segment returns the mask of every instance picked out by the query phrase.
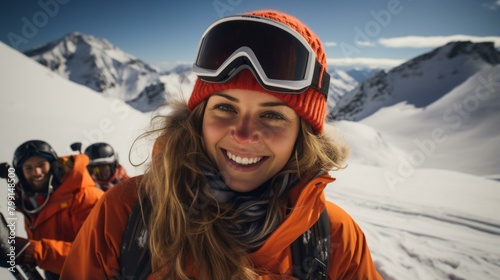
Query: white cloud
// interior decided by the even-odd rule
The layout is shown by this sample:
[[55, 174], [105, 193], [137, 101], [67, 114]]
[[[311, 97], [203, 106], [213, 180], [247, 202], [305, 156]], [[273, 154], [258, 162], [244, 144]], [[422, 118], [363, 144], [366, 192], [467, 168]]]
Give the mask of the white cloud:
[[496, 48], [500, 46], [500, 36], [483, 36], [485, 37], [465, 35], [457, 34], [459, 35], [439, 36], [409, 36], [389, 38], [383, 38], [379, 39], [379, 43], [383, 46], [393, 48], [420, 48], [437, 47], [442, 46], [450, 42], [457, 41], [488, 42], [486, 41], [494, 42]]
[[356, 45], [360, 47], [370, 47], [375, 46], [375, 43], [374, 42], [366, 41], [358, 41], [354, 43], [356, 44]]
[[[375, 42], [365, 41], [358, 41], [354, 43], [360, 47], [371, 47], [376, 45], [376, 43]], [[323, 43], [324, 47], [335, 47], [339, 45], [337, 42], [332, 41], [328, 41]]]
[[500, 0], [495, 0], [497, 1], [483, 3], [482, 6], [490, 10], [495, 10], [500, 7]]
[[324, 42], [324, 47], [334, 47], [338, 45], [338, 43], [332, 41], [330, 42]]
[[392, 68], [401, 64], [405, 62], [405, 60], [396, 59], [376, 58], [358, 57], [356, 58], [328, 58], [327, 63], [335, 67], [353, 67], [380, 68], [387, 69]]

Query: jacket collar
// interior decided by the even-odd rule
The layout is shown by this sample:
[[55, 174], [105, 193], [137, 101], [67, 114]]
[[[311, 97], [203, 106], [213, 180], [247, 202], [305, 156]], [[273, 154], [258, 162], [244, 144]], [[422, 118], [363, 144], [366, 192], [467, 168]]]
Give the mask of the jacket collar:
[[278, 261], [280, 255], [287, 251], [292, 243], [303, 233], [307, 230], [318, 220], [321, 213], [325, 207], [325, 197], [323, 191], [327, 184], [336, 180], [327, 173], [314, 178], [304, 185], [300, 184], [293, 188], [289, 196], [289, 203], [291, 206], [291, 211], [282, 223], [270, 236], [260, 249], [252, 254], [251, 257], [256, 267], [272, 270], [273, 264], [272, 260]]

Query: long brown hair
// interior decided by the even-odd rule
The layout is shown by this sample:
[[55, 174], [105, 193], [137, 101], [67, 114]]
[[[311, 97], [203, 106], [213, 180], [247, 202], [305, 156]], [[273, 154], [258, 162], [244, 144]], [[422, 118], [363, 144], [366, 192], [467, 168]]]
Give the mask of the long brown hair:
[[[178, 101], [171, 105], [172, 111], [166, 116], [157, 116], [155, 120], [161, 122], [160, 127], [150, 133], [160, 133], [155, 143], [155, 152], [143, 178], [138, 196], [148, 198], [151, 204], [152, 213], [149, 217], [149, 245], [152, 257], [153, 272], [161, 271], [161, 276], [170, 279], [189, 279], [186, 269], [189, 264], [194, 266], [193, 272], [200, 279], [255, 279], [257, 275], [252, 268], [248, 256], [248, 248], [230, 236], [218, 221], [231, 218], [224, 207], [218, 203], [211, 193], [200, 167], [213, 165], [205, 151], [201, 129], [206, 100], [199, 104], [193, 111], [189, 111], [186, 103]], [[344, 144], [336, 142], [323, 135], [315, 135], [310, 125], [303, 120], [294, 152], [285, 167], [272, 180], [271, 187], [277, 185], [286, 173], [296, 173], [301, 180], [307, 180], [321, 170], [332, 170], [341, 168], [348, 154], [348, 149]], [[280, 197], [273, 197], [270, 201], [266, 224], [276, 223], [276, 219], [283, 220]]]

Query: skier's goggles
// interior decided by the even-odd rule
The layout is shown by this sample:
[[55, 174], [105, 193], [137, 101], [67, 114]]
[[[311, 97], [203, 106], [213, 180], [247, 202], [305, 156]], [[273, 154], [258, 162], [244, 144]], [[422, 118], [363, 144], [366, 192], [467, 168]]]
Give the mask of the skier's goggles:
[[228, 81], [243, 69], [250, 69], [263, 88], [271, 91], [300, 94], [309, 87], [315, 88], [327, 97], [328, 93], [330, 76], [317, 60], [314, 51], [300, 34], [286, 25], [276, 21], [265, 18], [252, 16], [230, 16], [217, 21], [208, 28], [203, 35], [199, 45], [196, 60], [193, 66], [194, 73], [202, 80], [215, 83], [222, 83]]
[[[112, 164], [98, 164], [94, 165], [88, 165], [87, 168], [88, 171], [92, 177], [102, 180], [106, 180], [110, 178], [113, 174], [112, 173], [113, 171]], [[107, 167], [109, 169], [109, 173], [107, 177], [108, 178], [104, 178], [102, 173], [104, 173], [104, 171]]]

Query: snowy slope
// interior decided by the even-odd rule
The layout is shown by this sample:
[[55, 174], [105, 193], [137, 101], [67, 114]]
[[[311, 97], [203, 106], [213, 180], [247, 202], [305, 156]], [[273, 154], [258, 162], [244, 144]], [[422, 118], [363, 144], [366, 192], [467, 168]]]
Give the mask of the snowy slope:
[[[424, 109], [411, 106], [403, 103], [393, 106], [384, 108], [367, 118], [362, 120], [358, 125], [366, 125], [379, 132], [382, 138], [389, 143], [397, 143], [397, 148], [406, 151], [405, 155], [397, 154], [395, 159], [399, 161], [398, 167], [405, 161], [415, 167], [449, 169], [486, 177], [500, 178], [500, 126], [500, 64], [479, 72], [472, 76], [463, 83], [435, 102]], [[357, 149], [366, 145], [361, 140], [357, 142]], [[364, 154], [370, 156], [369, 152]]]
[[344, 170], [330, 173], [338, 180], [326, 187], [326, 198], [336, 203], [352, 215], [364, 231], [378, 270], [386, 280], [399, 279], [414, 280], [467, 279], [497, 279], [500, 274], [500, 217], [498, 213], [500, 209], [500, 183], [457, 172], [428, 169], [419, 169], [395, 187], [387, 181], [384, 168], [355, 164], [351, 164]]
[[[493, 279], [500, 274], [500, 254], [496, 252], [500, 245], [500, 219], [498, 215], [500, 196], [500, 183], [457, 172], [418, 168], [393, 185], [389, 180], [387, 166], [394, 164], [394, 158], [408, 153], [404, 138], [390, 137], [381, 132], [384, 127], [375, 128], [366, 123], [354, 123], [346, 121], [335, 124], [353, 147], [353, 157], [346, 170], [331, 173], [338, 179], [327, 187], [326, 194], [328, 199], [337, 203], [349, 212], [364, 230], [378, 269], [388, 279]], [[0, 70], [0, 117], [4, 121], [0, 141], [0, 161], [11, 161], [14, 150], [20, 143], [33, 138], [45, 139], [61, 154], [70, 154], [69, 144], [75, 141], [82, 141], [85, 146], [102, 135], [102, 140], [110, 142], [116, 149], [125, 165], [131, 143], [143, 130], [149, 120], [149, 116], [128, 108], [123, 102], [101, 96], [85, 87], [72, 83], [6, 46], [0, 43], [0, 56], [2, 63]], [[135, 146], [135, 163], [151, 149], [150, 142]], [[0, 180], [0, 197], [6, 197], [6, 183]], [[12, 279], [6, 270], [0, 268], [0, 279]], [[190, 87], [173, 86], [172, 90], [180, 88], [185, 96], [189, 95]], [[133, 174], [141, 174], [142, 168], [134, 169], [128, 164], [126, 169]], [[192, 75], [178, 74], [181, 79], [193, 80]], [[459, 164], [454, 159], [442, 164], [452, 166]], [[409, 122], [407, 133], [415, 133], [410, 127], [419, 124]], [[1, 212], [5, 211], [6, 201], [0, 202]], [[366, 158], [363, 164], [355, 163], [356, 159]], [[469, 161], [479, 163], [479, 159], [471, 157]], [[22, 229], [18, 228], [19, 235], [24, 233]], [[330, 125], [328, 131], [335, 131]]]

